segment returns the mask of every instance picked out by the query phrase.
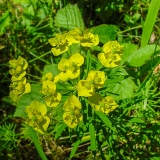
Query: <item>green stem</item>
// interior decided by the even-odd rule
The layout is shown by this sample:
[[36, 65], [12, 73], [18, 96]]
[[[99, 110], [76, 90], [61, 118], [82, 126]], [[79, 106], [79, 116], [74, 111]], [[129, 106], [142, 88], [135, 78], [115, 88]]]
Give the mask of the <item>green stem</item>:
[[135, 29], [142, 28], [142, 25], [141, 25], [127, 29], [123, 31], [122, 31], [116, 33], [119, 34], [127, 32]]

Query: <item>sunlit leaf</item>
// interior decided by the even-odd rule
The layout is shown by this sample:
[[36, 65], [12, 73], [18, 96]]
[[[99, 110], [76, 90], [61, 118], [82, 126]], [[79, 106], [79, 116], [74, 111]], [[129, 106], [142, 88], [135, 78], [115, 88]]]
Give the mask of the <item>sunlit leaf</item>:
[[143, 63], [144, 65], [146, 61], [149, 60], [149, 59], [153, 54], [155, 50], [156, 49], [156, 50], [160, 50], [160, 48], [158, 45], [157, 48], [156, 47], [156, 45], [148, 45], [135, 51], [131, 54], [129, 55], [131, 56], [128, 56], [127, 60], [126, 60], [130, 66], [139, 67], [143, 65]]
[[2, 17], [0, 17], [0, 35], [4, 34], [5, 32], [6, 27], [9, 25], [10, 21], [10, 16], [9, 11], [5, 11], [7, 12], [3, 13]]
[[113, 25], [109, 25], [103, 24], [104, 25], [100, 25], [96, 27], [93, 27], [91, 30], [91, 32], [94, 34], [98, 34], [99, 38], [99, 41], [103, 43], [103, 44], [109, 41], [116, 40], [116, 33], [118, 32], [116, 32], [118, 29], [118, 27]]
[[79, 10], [77, 6], [75, 4], [74, 6], [69, 4], [70, 5], [68, 5], [65, 7], [59, 10], [55, 18], [55, 25], [58, 27], [60, 27], [71, 30], [77, 27], [78, 28], [82, 29], [83, 31], [84, 29], [84, 23]]

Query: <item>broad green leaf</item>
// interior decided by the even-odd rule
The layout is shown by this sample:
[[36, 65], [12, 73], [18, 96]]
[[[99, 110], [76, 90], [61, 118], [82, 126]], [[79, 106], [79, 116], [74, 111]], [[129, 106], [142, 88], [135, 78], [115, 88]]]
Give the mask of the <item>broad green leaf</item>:
[[[133, 96], [135, 88], [135, 85], [133, 81], [130, 77], [127, 78], [123, 77], [126, 78], [118, 82], [114, 82], [107, 85], [107, 89], [105, 90], [107, 93], [107, 95], [109, 95], [115, 99], [116, 101], [121, 100], [128, 98], [131, 98]], [[107, 81], [106, 82], [107, 84]]]
[[144, 25], [142, 29], [143, 30], [142, 35], [141, 43], [141, 47], [143, 47], [148, 44], [148, 42], [150, 38], [152, 31], [153, 28], [155, 23], [158, 12], [160, 5], [160, 0], [151, 0], [151, 4], [150, 4], [146, 19]]
[[70, 56], [76, 53], [80, 52], [80, 44], [79, 43], [75, 44], [77, 43], [72, 43], [74, 44], [70, 45], [68, 51], [67, 51]]
[[26, 19], [30, 19], [31, 17], [35, 15], [35, 13], [34, 6], [32, 5], [27, 6], [24, 10], [24, 15]]
[[68, 4], [70, 5], [68, 5], [65, 7], [59, 10], [57, 14], [56, 13], [55, 21], [54, 21], [56, 26], [59, 27], [65, 28], [66, 29], [71, 30], [77, 27], [78, 28], [82, 29], [83, 31], [84, 29], [84, 23], [79, 10], [77, 6], [78, 5], [73, 5], [75, 6]]
[[126, 43], [123, 44], [123, 49], [124, 51], [122, 56], [121, 65], [122, 65], [133, 52], [136, 51], [138, 46], [130, 42]]
[[57, 64], [52, 64], [48, 65], [45, 65], [43, 71], [43, 76], [48, 73], [50, 72], [54, 75], [52, 76], [55, 76], [59, 74], [59, 72]]
[[113, 68], [110, 74], [108, 79], [107, 79], [105, 83], [107, 86], [108, 87], [104, 90], [108, 93], [106, 94], [109, 95], [115, 99], [116, 101], [119, 100], [125, 99], [127, 98], [131, 98], [133, 96], [135, 88], [136, 88], [136, 86], [133, 81], [131, 77], [129, 77], [129, 76], [125, 69], [121, 67], [115, 67], [117, 68]]
[[16, 4], [23, 5], [21, 6], [25, 7], [31, 4], [31, 0], [13, 0], [13, 3]]
[[89, 129], [91, 141], [91, 149], [92, 151], [96, 151], [96, 139], [95, 135], [96, 131], [95, 133], [95, 128], [92, 122], [89, 124]]
[[156, 48], [156, 50], [160, 50], [160, 48], [158, 45], [157, 48], [155, 47], [157, 46], [155, 45], [148, 45], [135, 51], [131, 54], [129, 55], [131, 56], [128, 56], [127, 60], [126, 60], [130, 66], [137, 67], [139, 67], [143, 65], [143, 63], [144, 65], [146, 61], [149, 60], [149, 59], [152, 55], [154, 53], [155, 49]]
[[55, 135], [55, 139], [57, 139], [61, 134], [66, 127], [66, 125], [67, 124], [63, 123], [58, 127], [58, 130]]
[[34, 99], [35, 100], [36, 100], [40, 102], [45, 103], [43, 99], [43, 95], [44, 96], [41, 92], [41, 85], [37, 84], [32, 84], [31, 87], [31, 92], [29, 93], [27, 93], [21, 96], [17, 104], [17, 106], [16, 110], [14, 114], [15, 117], [26, 117], [25, 110], [27, 105], [28, 107]]
[[110, 25], [102, 24], [104, 25], [99, 25], [99, 26], [91, 28], [91, 32], [94, 34], [98, 34], [99, 38], [99, 41], [103, 43], [103, 44], [109, 41], [111, 41], [116, 40], [116, 36], [117, 32], [116, 32], [118, 29], [118, 27], [114, 25]]
[[112, 123], [107, 116], [107, 115], [104, 114], [104, 113], [97, 111], [96, 112], [96, 113], [100, 118], [103, 122], [105, 124], [112, 130], [116, 132], [117, 132], [116, 128], [114, 127]]
[[7, 12], [3, 13], [2, 17], [0, 17], [0, 35], [4, 34], [5, 32], [6, 27], [9, 25], [10, 21], [10, 16], [9, 11], [5, 11]]

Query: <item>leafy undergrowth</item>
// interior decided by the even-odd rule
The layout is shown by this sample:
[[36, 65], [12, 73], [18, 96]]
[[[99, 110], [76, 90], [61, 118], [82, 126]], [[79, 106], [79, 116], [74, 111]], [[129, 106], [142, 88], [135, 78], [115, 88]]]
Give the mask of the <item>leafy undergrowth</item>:
[[123, 0], [117, 1], [83, 1], [56, 1], [10, 0], [0, 2], [1, 11], [0, 24], [0, 62], [1, 69], [0, 76], [0, 96], [2, 97], [0, 103], [0, 159], [15, 159], [30, 160], [34, 159], [63, 160], [71, 159], [76, 160], [86, 159], [90, 160], [109, 159], [145, 159], [158, 160], [160, 156], [160, 113], [159, 109], [160, 103], [160, 81], [159, 58], [160, 54], [159, 37], [159, 8], [160, 4], [159, 0], [152, 0], [150, 3], [148, 0], [134, 1], [125, 3]]

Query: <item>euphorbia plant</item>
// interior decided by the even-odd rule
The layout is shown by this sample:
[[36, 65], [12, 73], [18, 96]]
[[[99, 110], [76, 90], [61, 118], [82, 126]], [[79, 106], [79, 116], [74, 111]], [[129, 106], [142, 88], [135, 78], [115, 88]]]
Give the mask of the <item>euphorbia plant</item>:
[[[50, 120], [51, 118], [49, 113], [54, 112], [54, 108], [58, 107], [62, 107], [63, 116], [61, 117], [63, 121], [69, 128], [73, 129], [77, 127], [82, 128], [82, 131], [84, 125], [88, 126], [89, 122], [84, 122], [83, 117], [88, 117], [89, 112], [87, 114], [88, 107], [92, 107], [91, 115], [96, 111], [108, 114], [119, 106], [111, 96], [107, 96], [105, 89], [107, 86], [106, 82], [107, 78], [107, 74], [105, 72], [105, 67], [112, 68], [116, 67], [120, 63], [121, 57], [123, 51], [123, 47], [116, 41], [110, 41], [105, 44], [101, 49], [106, 53], [99, 53], [98, 56], [93, 58], [96, 59], [98, 65], [101, 64], [100, 70], [98, 70], [91, 65], [93, 64], [87, 64], [87, 61], [92, 60], [86, 57], [85, 51], [90, 49], [90, 47], [97, 46], [99, 43], [99, 38], [97, 34], [95, 35], [88, 31], [82, 31], [78, 28], [74, 29], [61, 35], [59, 33], [56, 37], [49, 39], [49, 43], [54, 47], [51, 50], [54, 56], [60, 56], [65, 54], [65, 58], [62, 56], [58, 64], [56, 65], [59, 72], [57, 75], [54, 75], [50, 72], [46, 73], [41, 79], [40, 84], [41, 88], [40, 90], [41, 96], [39, 100], [37, 99], [33, 100], [29, 106], [26, 106], [24, 112], [26, 112], [26, 124], [33, 127], [37, 131], [42, 134], [44, 134], [49, 126]], [[10, 60], [11, 67], [10, 72], [13, 77], [11, 86], [13, 86], [11, 92], [14, 92], [20, 98], [22, 94], [32, 91], [26, 88], [31, 86], [28, 82], [26, 85], [26, 78], [24, 78], [26, 72], [27, 62], [23, 58], [19, 57], [18, 60]], [[61, 92], [57, 86], [57, 85], [65, 84], [72, 88], [71, 90], [66, 88], [65, 91], [67, 92], [68, 98], [65, 98], [65, 102], [60, 102], [63, 97], [63, 92]], [[66, 52], [70, 49], [69, 47], [74, 44], [78, 44], [79, 52]], [[11, 65], [15, 62], [19, 61], [20, 58], [23, 63], [17, 64], [22, 66], [17, 66]], [[14, 97], [10, 93], [10, 97], [14, 100]], [[82, 107], [82, 99], [85, 103]], [[18, 75], [17, 79], [13, 78]], [[18, 67], [22, 67], [18, 71]], [[12, 69], [15, 68], [15, 71]]]
[[[103, 142], [106, 133], [113, 134], [115, 137], [118, 131], [123, 135], [125, 134], [118, 123], [118, 121], [121, 117], [114, 118], [113, 113], [117, 113], [122, 100], [132, 97], [136, 88], [135, 84], [123, 65], [127, 61], [130, 65], [135, 67], [143, 65], [143, 62], [137, 62], [136, 52], [128, 56], [126, 51], [123, 56], [125, 44], [120, 44], [117, 40], [104, 38], [99, 30], [106, 30], [107, 26], [97, 26], [97, 28], [88, 29], [84, 29], [84, 24], [76, 17], [75, 19], [76, 25], [69, 26], [67, 21], [66, 26], [61, 25], [61, 21], [55, 25], [69, 29], [57, 34], [48, 40], [51, 46], [51, 56], [53, 56], [55, 61], [50, 65], [44, 66], [43, 74], [40, 81], [35, 84], [28, 84], [25, 76], [28, 65], [27, 61], [21, 57], [16, 60], [12, 60], [9, 62], [10, 66], [10, 74], [12, 75], [10, 89], [11, 87], [10, 96], [13, 101], [17, 103], [17, 108], [14, 116], [25, 118], [25, 123], [41, 134], [51, 133], [53, 130], [54, 119], [53, 115], [56, 115], [56, 109], [60, 111], [59, 117], [60, 121], [56, 121], [58, 127], [55, 134], [55, 138], [59, 137], [65, 128], [68, 128], [68, 133], [72, 138], [72, 133], [77, 135], [77, 140], [74, 144], [70, 157], [73, 157], [78, 146], [86, 137], [85, 134], [89, 135], [88, 141], [91, 141], [91, 149], [95, 155], [95, 151], [102, 147], [98, 142]], [[70, 12], [70, 9], [77, 9], [70, 7], [64, 10]], [[152, 51], [153, 46], [147, 48]], [[116, 125], [115, 119], [117, 120], [117, 124]], [[143, 47], [141, 52], [143, 52]]]

